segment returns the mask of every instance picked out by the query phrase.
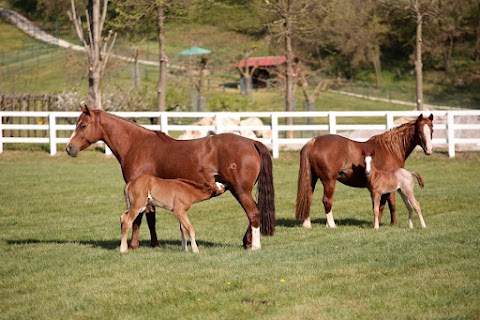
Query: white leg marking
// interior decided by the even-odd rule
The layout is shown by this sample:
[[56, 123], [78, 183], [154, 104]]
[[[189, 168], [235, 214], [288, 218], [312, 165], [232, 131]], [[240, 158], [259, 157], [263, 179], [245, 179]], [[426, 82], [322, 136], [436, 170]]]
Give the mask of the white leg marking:
[[256, 228], [252, 227], [252, 248], [250, 249], [255, 250], [261, 249], [260, 236], [260, 228]]
[[326, 217], [327, 221], [326, 226], [330, 228], [336, 228], [336, 225], [334, 220], [332, 211], [330, 211], [330, 212], [326, 214]]
[[303, 227], [309, 229], [313, 228], [312, 227], [311, 222], [311, 217], [309, 217], [305, 219], [303, 223]]

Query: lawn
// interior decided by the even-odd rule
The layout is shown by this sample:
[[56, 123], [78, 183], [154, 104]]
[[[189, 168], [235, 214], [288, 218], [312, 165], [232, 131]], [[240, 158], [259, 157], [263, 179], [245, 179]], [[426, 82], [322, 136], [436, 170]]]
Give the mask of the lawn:
[[157, 212], [157, 225], [160, 247], [150, 249], [147, 222], [141, 226], [141, 248], [121, 255], [119, 251], [120, 237], [119, 218], [125, 209], [121, 170], [116, 160], [95, 151], [84, 151], [75, 159], [62, 154], [51, 158], [45, 151], [6, 151], [0, 155], [0, 226], [0, 319], [363, 319], [478, 319], [480, 315], [480, 273], [478, 201], [478, 185], [480, 153], [459, 153], [454, 160], [440, 152], [429, 157], [414, 151], [406, 166], [421, 173], [426, 185], [425, 189], [416, 188], [416, 196], [422, 207], [428, 229], [421, 230], [414, 215], [415, 230], [408, 230], [406, 209], [397, 196], [399, 226], [389, 227], [386, 215], [379, 231], [372, 230], [373, 215], [367, 190], [338, 186], [333, 209], [338, 229], [327, 229], [321, 203], [321, 185], [317, 189], [314, 202], [313, 230], [306, 230], [294, 218], [298, 156], [297, 152], [284, 152], [274, 163], [277, 216], [276, 236], [262, 238], [262, 250], [254, 252], [243, 251], [241, 245], [247, 222], [244, 212], [229, 193], [194, 206], [188, 212], [196, 231], [200, 254], [180, 252], [180, 233], [176, 219], [166, 211]]

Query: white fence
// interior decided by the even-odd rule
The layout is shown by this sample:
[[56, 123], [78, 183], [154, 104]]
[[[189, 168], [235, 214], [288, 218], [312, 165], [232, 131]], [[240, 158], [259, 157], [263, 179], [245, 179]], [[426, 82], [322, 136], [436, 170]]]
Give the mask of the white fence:
[[[150, 119], [159, 119], [158, 125], [144, 125], [147, 129], [156, 130], [161, 130], [166, 133], [176, 132], [180, 133], [186, 130], [213, 131], [217, 133], [233, 131], [258, 130], [271, 130], [271, 139], [259, 138], [258, 140], [270, 147], [274, 158], [278, 158], [280, 150], [299, 148], [313, 137], [320, 134], [331, 133], [343, 135], [359, 141], [364, 141], [374, 134], [380, 133], [395, 127], [401, 118], [415, 118], [421, 113], [414, 111], [359, 111], [357, 112], [257, 112], [219, 113], [197, 112], [119, 112], [114, 114], [125, 118], [134, 119], [139, 123], [148, 123]], [[74, 123], [80, 112], [0, 112], [0, 153], [2, 153], [4, 144], [38, 143], [43, 144], [49, 144], [51, 156], [56, 154], [58, 144], [66, 144], [75, 127]], [[447, 149], [450, 157], [455, 157], [456, 150], [471, 149], [480, 150], [480, 110], [459, 110], [457, 111], [442, 111], [424, 112], [425, 116], [434, 114], [434, 124], [433, 145]], [[257, 117], [263, 120], [264, 126], [242, 126], [222, 125], [222, 121], [217, 120], [215, 125], [209, 126], [198, 126], [191, 123], [205, 117], [216, 117], [216, 119]], [[20, 132], [32, 132], [34, 130], [37, 137], [26, 137]], [[285, 125], [286, 118], [293, 118], [295, 125]], [[292, 132], [294, 138], [285, 138], [288, 132]], [[5, 132], [10, 132], [9, 136], [5, 136]], [[108, 147], [105, 152], [109, 153]]]

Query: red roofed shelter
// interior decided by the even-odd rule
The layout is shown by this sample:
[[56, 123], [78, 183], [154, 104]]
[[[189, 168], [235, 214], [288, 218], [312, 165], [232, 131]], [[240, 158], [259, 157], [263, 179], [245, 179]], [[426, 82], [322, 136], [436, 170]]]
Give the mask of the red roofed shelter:
[[[268, 80], [276, 78], [280, 71], [279, 67], [285, 65], [286, 61], [286, 56], [275, 56], [255, 57], [251, 57], [247, 59], [248, 63], [248, 67], [250, 70], [254, 69], [252, 76], [252, 84], [254, 88], [266, 87], [269, 81]], [[245, 60], [243, 59], [235, 63], [234, 67], [241, 69], [245, 68]]]

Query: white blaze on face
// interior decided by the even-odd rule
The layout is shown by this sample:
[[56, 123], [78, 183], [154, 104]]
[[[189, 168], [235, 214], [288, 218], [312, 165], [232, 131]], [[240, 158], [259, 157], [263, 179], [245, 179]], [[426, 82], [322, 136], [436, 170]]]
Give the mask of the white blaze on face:
[[427, 154], [431, 154], [432, 152], [432, 141], [431, 136], [432, 136], [430, 127], [426, 124], [425, 124], [423, 129], [423, 133], [425, 137], [425, 142], [426, 152]]
[[365, 157], [366, 166], [365, 173], [368, 174], [371, 172], [371, 165], [372, 157], [370, 156], [366, 156], [368, 157]]

